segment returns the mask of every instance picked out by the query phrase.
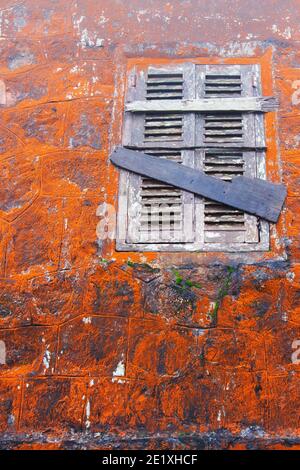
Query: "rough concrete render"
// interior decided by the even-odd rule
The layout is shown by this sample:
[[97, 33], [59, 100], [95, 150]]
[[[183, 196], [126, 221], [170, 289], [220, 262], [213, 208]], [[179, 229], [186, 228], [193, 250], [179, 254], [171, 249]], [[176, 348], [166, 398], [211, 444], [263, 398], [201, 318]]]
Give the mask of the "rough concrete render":
[[[19, 449], [193, 449], [300, 448], [300, 358], [296, 355], [300, 344], [300, 154], [300, 8], [298, 0], [227, 0], [203, 1], [41, 0], [0, 0], [0, 363], [0, 440], [2, 448]], [[126, 73], [135, 64], [141, 68], [151, 65], [195, 60], [201, 63], [260, 63], [264, 95], [279, 99], [279, 111], [266, 113], [267, 179], [287, 184], [288, 196], [278, 223], [270, 226], [270, 250], [250, 253], [117, 252], [103, 203], [117, 207], [119, 171], [109, 163], [109, 153], [121, 143]]]

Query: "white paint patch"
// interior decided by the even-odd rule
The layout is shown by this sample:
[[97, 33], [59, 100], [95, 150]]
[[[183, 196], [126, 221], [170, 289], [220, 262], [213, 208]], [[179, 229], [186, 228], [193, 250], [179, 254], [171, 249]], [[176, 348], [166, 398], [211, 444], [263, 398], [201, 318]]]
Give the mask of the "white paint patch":
[[70, 70], [70, 73], [75, 73], [79, 71], [79, 69], [78, 65], [73, 66]]
[[0, 364], [6, 364], [6, 346], [4, 341], [2, 339], [0, 342]]
[[119, 362], [116, 368], [113, 372], [113, 375], [114, 377], [119, 376], [125, 376], [125, 368], [124, 359], [122, 356], [122, 358]]
[[96, 38], [95, 45], [97, 47], [103, 47], [104, 41], [104, 39], [102, 38]]
[[110, 20], [103, 15], [102, 14], [99, 18], [98, 23], [99, 25], [104, 24]]
[[15, 416], [12, 414], [11, 413], [8, 417], [8, 421], [7, 419], [9, 425], [13, 425], [15, 422]]
[[284, 38], [289, 39], [291, 39], [292, 35], [292, 32], [290, 27], [289, 27], [285, 28], [285, 29], [282, 34]]
[[280, 36], [286, 39], [291, 39], [292, 35], [292, 31], [290, 26], [286, 27], [282, 32], [276, 24], [273, 24], [271, 28], [271, 29], [274, 34], [276, 33]]
[[6, 106], [6, 86], [4, 81], [2, 80], [0, 80], [0, 105]]
[[112, 381], [113, 383], [124, 384], [126, 383], [126, 380], [114, 377], [113, 376]]
[[281, 317], [284, 322], [287, 322], [288, 320], [288, 316], [287, 312], [282, 312], [282, 313]]
[[99, 37], [93, 38], [95, 37], [92, 37], [86, 28], [82, 30], [80, 37], [80, 43], [83, 48], [89, 47], [90, 48], [96, 47], [97, 48], [103, 47], [104, 41], [104, 39]]
[[288, 272], [286, 275], [286, 277], [289, 282], [293, 282], [293, 281], [295, 278], [295, 273], [293, 272]]
[[81, 33], [80, 42], [83, 47], [92, 47], [93, 44], [92, 41], [89, 36], [88, 30], [85, 27]]
[[91, 401], [87, 400], [86, 405], [86, 420], [85, 424], [87, 430], [88, 429], [90, 428], [90, 402]]
[[232, 42], [227, 45], [227, 46], [220, 49], [220, 55], [224, 57], [234, 57], [242, 55], [250, 56], [254, 56], [257, 46], [257, 42], [255, 41], [250, 41], [248, 42], [242, 42], [244, 43], [236, 42]]
[[43, 362], [45, 369], [45, 370], [49, 369], [50, 364], [51, 354], [49, 350], [47, 348], [46, 350], [43, 358]]

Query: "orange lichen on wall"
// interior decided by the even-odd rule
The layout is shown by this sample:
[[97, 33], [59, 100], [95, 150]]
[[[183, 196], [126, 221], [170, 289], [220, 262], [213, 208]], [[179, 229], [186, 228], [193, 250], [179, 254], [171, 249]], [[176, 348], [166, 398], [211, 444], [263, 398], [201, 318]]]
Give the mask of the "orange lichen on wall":
[[[299, 448], [300, 356], [300, 246], [299, 159], [300, 99], [299, 10], [297, 0], [214, 2], [160, 2], [79, 0], [67, 2], [59, 0], [26, 0], [20, 4], [12, 0], [0, 0], [0, 359], [0, 447], [17, 449], [100, 448], [229, 448]], [[267, 144], [267, 175], [270, 180], [287, 184], [288, 196], [278, 224], [271, 228], [271, 250], [263, 253], [116, 253], [115, 242], [106, 237], [113, 229], [105, 223], [109, 204], [117, 210], [118, 172], [108, 161], [113, 146], [121, 143], [126, 74], [132, 66], [177, 62], [205, 63], [256, 63], [261, 65], [263, 93], [279, 98], [279, 110], [265, 116]]]

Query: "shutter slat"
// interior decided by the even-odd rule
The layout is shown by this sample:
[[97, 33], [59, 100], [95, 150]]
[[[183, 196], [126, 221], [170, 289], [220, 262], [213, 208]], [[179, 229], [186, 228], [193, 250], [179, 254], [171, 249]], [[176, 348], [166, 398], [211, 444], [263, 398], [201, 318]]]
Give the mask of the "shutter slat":
[[[213, 231], [216, 235], [216, 240], [220, 241], [226, 232], [245, 232], [245, 216], [243, 212], [232, 208], [223, 204], [216, 204], [216, 202], [205, 199], [204, 206], [204, 229], [206, 234]], [[243, 175], [244, 171], [244, 161], [241, 153], [228, 154], [225, 158], [222, 153], [208, 154], [205, 153], [203, 168], [205, 173], [223, 180], [230, 182], [234, 176]], [[231, 164], [235, 161], [235, 165]]]
[[147, 120], [145, 124], [145, 128], [147, 129], [154, 128], [170, 127], [177, 126], [182, 126], [182, 120], [172, 120], [158, 121], [150, 120], [152, 121]]
[[183, 73], [171, 73], [171, 71], [168, 75], [163, 73], [161, 75], [148, 73], [146, 84], [146, 100], [150, 101], [161, 100], [172, 100], [176, 99], [181, 100], [183, 97]]

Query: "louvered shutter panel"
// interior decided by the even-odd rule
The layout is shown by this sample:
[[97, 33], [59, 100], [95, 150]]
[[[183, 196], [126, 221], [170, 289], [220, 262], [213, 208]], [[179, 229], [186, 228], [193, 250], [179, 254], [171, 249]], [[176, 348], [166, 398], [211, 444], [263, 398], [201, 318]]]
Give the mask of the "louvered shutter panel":
[[[158, 245], [194, 242], [194, 195], [171, 186], [154, 180], [136, 175], [129, 174], [128, 218], [127, 243], [160, 244]], [[195, 141], [194, 125], [195, 119], [193, 114], [162, 112], [126, 114], [126, 139], [124, 143], [131, 148], [142, 149], [147, 153], [160, 158], [166, 158], [193, 167], [194, 157], [194, 151], [183, 148], [193, 146]], [[194, 97], [195, 82], [194, 77], [194, 67], [191, 63], [178, 67], [157, 68], [149, 67], [146, 77], [142, 71], [136, 75], [136, 81], [130, 95], [130, 99], [139, 100], [175, 100], [190, 99]]]
[[[203, 170], [210, 175], [230, 182], [235, 176], [242, 175], [252, 177], [265, 178], [265, 143], [263, 114], [258, 112], [220, 111], [202, 112], [168, 111], [168, 100], [173, 108], [182, 100], [221, 99], [235, 99], [251, 97], [261, 97], [260, 70], [258, 65], [204, 65], [185, 63], [177, 66], [150, 67], [146, 72], [133, 70], [128, 78], [126, 102], [150, 103], [160, 102], [155, 107], [161, 111], [151, 111], [145, 106], [128, 106], [124, 122], [123, 145], [162, 158], [167, 158], [175, 162]], [[267, 222], [227, 206], [194, 195], [158, 181], [121, 171], [118, 225], [118, 249], [129, 249], [146, 251], [153, 250], [246, 251], [267, 250], [269, 245], [269, 227]]]
[[[198, 164], [203, 171], [210, 175], [229, 182], [236, 176], [241, 175], [252, 177], [258, 176], [256, 169], [256, 153], [253, 149], [258, 145], [263, 146], [263, 121], [257, 121], [255, 113], [225, 112], [198, 114], [196, 121], [196, 145], [205, 148], [197, 152]], [[218, 248], [235, 250], [240, 246], [251, 243], [259, 243], [259, 227], [257, 218], [225, 205], [206, 199], [202, 199], [202, 211], [203, 249], [210, 249]], [[240, 65], [198, 65], [196, 69], [196, 98], [228, 98], [257, 96], [258, 92], [259, 75], [256, 66]], [[259, 126], [260, 143], [258, 143], [256, 134]]]

